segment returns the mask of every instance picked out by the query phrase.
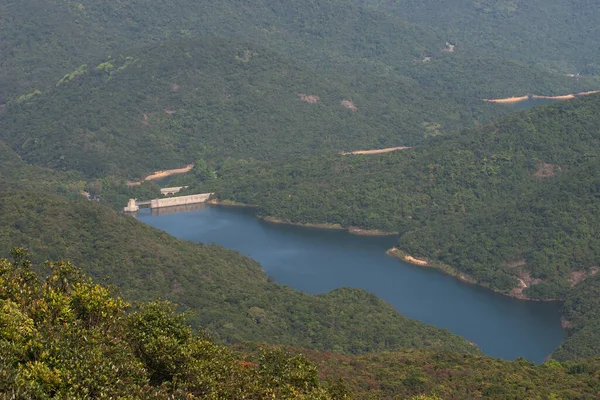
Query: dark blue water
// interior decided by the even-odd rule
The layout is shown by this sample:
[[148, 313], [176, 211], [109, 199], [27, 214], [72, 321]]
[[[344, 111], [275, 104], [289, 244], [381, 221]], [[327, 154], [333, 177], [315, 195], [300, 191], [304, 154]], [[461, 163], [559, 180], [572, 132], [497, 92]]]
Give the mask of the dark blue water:
[[451, 331], [475, 343], [488, 355], [509, 359], [521, 356], [535, 362], [541, 362], [564, 340], [564, 332], [560, 325], [559, 312], [560, 304], [521, 301], [509, 298], [472, 285], [468, 285], [434, 270], [416, 267], [385, 255], [385, 251], [395, 244], [395, 238], [367, 237], [354, 236], [342, 231], [332, 231], [271, 224], [258, 220], [250, 210], [209, 206], [202, 206], [193, 211], [151, 216], [150, 210], [141, 210], [137, 219], [182, 239], [207, 243], [217, 243], [251, 257], [260, 262], [265, 270], [278, 282], [312, 294], [321, 293], [343, 286], [362, 288], [374, 293], [391, 304], [404, 315]]

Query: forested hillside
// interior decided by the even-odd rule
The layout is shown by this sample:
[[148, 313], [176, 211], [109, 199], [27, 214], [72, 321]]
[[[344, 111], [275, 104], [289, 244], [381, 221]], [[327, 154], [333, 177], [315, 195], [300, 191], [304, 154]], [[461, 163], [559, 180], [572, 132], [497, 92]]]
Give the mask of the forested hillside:
[[393, 64], [409, 65], [424, 53], [436, 51], [444, 42], [429, 29], [416, 27], [386, 14], [362, 9], [347, 2], [320, 0], [302, 4], [278, 0], [261, 0], [250, 3], [239, 0], [210, 1], [170, 0], [159, 2], [116, 2], [105, 0], [60, 1], [48, 0], [34, 0], [16, 1], [9, 0], [0, 5], [0, 31], [5, 39], [2, 44], [5, 56], [0, 61], [9, 92], [38, 89], [89, 60], [118, 56], [122, 51], [168, 40], [209, 35], [248, 41], [288, 55], [304, 64], [341, 72], [384, 69]]
[[395, 0], [391, 1], [375, 0], [355, 0], [355, 3], [372, 7], [377, 10], [391, 12], [414, 23], [434, 27], [437, 32], [451, 42], [466, 51], [525, 61], [532, 65], [538, 65], [566, 73], [580, 73], [584, 75], [596, 75], [600, 73], [600, 59], [599, 55], [600, 31], [598, 27], [600, 11], [596, 3], [585, 0], [447, 0]]
[[0, 258], [0, 394], [23, 398], [49, 398], [124, 397], [138, 399], [202, 398], [209, 399], [250, 398], [257, 399], [278, 398], [295, 399], [408, 398], [418, 400], [448, 398], [569, 398], [594, 399], [600, 387], [598, 358], [568, 363], [548, 362], [538, 366], [521, 359], [513, 362], [445, 351], [409, 350], [352, 356], [297, 348], [283, 349], [270, 345], [247, 343], [234, 349], [214, 342], [206, 332], [192, 330], [183, 315], [174, 312], [174, 306], [167, 302], [136, 303], [133, 307], [108, 287], [94, 283], [69, 262], [50, 263], [46, 266], [47, 278], [41, 280], [34, 272], [23, 248], [12, 251], [13, 262]]
[[[531, 94], [559, 95], [600, 89], [600, 9], [593, 1], [579, 0], [393, 0], [255, 0], [120, 0], [5, 0], [0, 3], [0, 394], [20, 398], [132, 397], [137, 398], [409, 398], [417, 400], [448, 398], [597, 398], [600, 386], [600, 323], [600, 93], [511, 115], [514, 109], [482, 100]], [[520, 299], [565, 301], [561, 314], [568, 337], [547, 363], [536, 367], [523, 359], [507, 362], [481, 356], [478, 347], [451, 333], [402, 316], [392, 306], [362, 289], [342, 288], [313, 297], [272, 281], [256, 261], [223, 247], [182, 241], [115, 211], [128, 198], [148, 199], [161, 196], [157, 183], [138, 181], [152, 171], [180, 167], [194, 162], [191, 173], [170, 179], [169, 185], [190, 186], [179, 194], [217, 192], [214, 200], [255, 205], [259, 217], [283, 223], [319, 224], [397, 234], [398, 244], [389, 254], [438, 269], [464, 280]], [[403, 150], [383, 154], [353, 155], [346, 151], [406, 146]], [[292, 354], [271, 347], [284, 344]]]
[[302, 5], [278, 0], [264, 0], [250, 4], [236, 0], [218, 2], [175, 0], [141, 6], [126, 2], [27, 0], [27, 7], [13, 1], [0, 5], [3, 55], [0, 100], [0, 137], [29, 162], [63, 170], [76, 170], [89, 177], [119, 176], [136, 179], [153, 170], [180, 166], [200, 158], [215, 162], [226, 158], [265, 159], [374, 147], [411, 145], [458, 128], [476, 125], [512, 111], [480, 100], [528, 93], [554, 95], [598, 89], [597, 78], [575, 79], [494, 56], [448, 50], [444, 34], [434, 34], [429, 28], [414, 26], [392, 15], [344, 2], [325, 0]]
[[563, 308], [563, 316], [564, 324], [567, 330], [568, 336], [561, 346], [554, 352], [553, 357], [562, 360], [571, 360], [584, 357], [591, 357], [600, 354], [600, 274], [586, 280], [575, 288], [567, 299]]
[[31, 270], [31, 265], [23, 249], [15, 249], [13, 263], [0, 258], [0, 393], [3, 397], [44, 399], [57, 398], [125, 398], [148, 399], [199, 398], [209, 399], [240, 398], [349, 399], [349, 394], [342, 384], [327, 385], [319, 381], [317, 368], [303, 356], [291, 356], [278, 349], [262, 351], [255, 363], [247, 360], [248, 356], [214, 343], [206, 333], [194, 334], [182, 315], [174, 313], [172, 305], [165, 302], [142, 303], [133, 308], [121, 297], [115, 296], [110, 289], [88, 280], [73, 264], [62, 262], [49, 265], [50, 276], [42, 281]]
[[[0, 147], [9, 162], [2, 164], [2, 187], [7, 189], [0, 192], [0, 257], [7, 257], [13, 245], [28, 248], [35, 264], [39, 266], [47, 260], [70, 260], [77, 263], [88, 276], [116, 285], [127, 300], [149, 300], [160, 298], [174, 301], [184, 310], [191, 311], [190, 321], [195, 327], [202, 326], [221, 340], [229, 342], [256, 340], [349, 352], [361, 352], [396, 348], [430, 346], [467, 352], [480, 352], [465, 340], [442, 329], [434, 328], [402, 316], [390, 305], [362, 290], [342, 288], [320, 296], [310, 296], [271, 282], [258, 263], [236, 252], [214, 245], [200, 245], [180, 240], [107, 208], [72, 191], [80, 189], [78, 182], [68, 183], [68, 175], [52, 174], [47, 170], [27, 165], [8, 149]], [[57, 191], [73, 199], [56, 195]]]
[[329, 353], [319, 353], [303, 349], [299, 351], [317, 364], [322, 378], [331, 377], [343, 377], [346, 384], [352, 392], [358, 394], [357, 398], [382, 399], [407, 399], [425, 392], [440, 399], [554, 399], [596, 399], [600, 388], [598, 373], [600, 369], [600, 359], [596, 358], [562, 363], [552, 360], [541, 365], [536, 365], [523, 359], [507, 361], [485, 357], [458, 354], [449, 352], [436, 352], [421, 350], [376, 353], [357, 356], [348, 356]]
[[[278, 159], [289, 155], [334, 152], [365, 146], [388, 146], [418, 143], [425, 139], [427, 122], [436, 122], [438, 131], [445, 131], [499, 114], [502, 109], [475, 99], [460, 106], [440, 92], [438, 97], [416, 97], [410, 93], [420, 90], [416, 84], [407, 83], [385, 87], [375, 81], [367, 82], [360, 88], [354, 89], [343, 79], [334, 79], [297, 66], [264, 48], [211, 38], [171, 41], [120, 57], [110, 58], [93, 65], [82, 65], [58, 81], [50, 92], [23, 96], [8, 105], [0, 118], [1, 137], [29, 162], [60, 169], [81, 171], [88, 176], [103, 177], [113, 175], [142, 176], [154, 170], [180, 166], [200, 158], [216, 161], [228, 158]], [[392, 88], [396, 91], [395, 97], [386, 97]], [[412, 101], [404, 103], [403, 96], [412, 96]]]
[[[406, 254], [422, 259], [450, 273], [513, 296], [541, 299], [564, 299], [582, 282], [599, 271], [600, 248], [597, 242], [600, 210], [598, 201], [599, 173], [597, 156], [600, 145], [600, 95], [530, 110], [504, 119], [482, 128], [465, 130], [454, 136], [433, 141], [426, 146], [380, 155], [320, 157], [308, 157], [277, 165], [261, 162], [228, 164], [218, 171], [219, 178], [198, 183], [198, 188], [217, 190], [219, 198], [259, 205], [258, 214], [296, 223], [327, 223], [399, 233], [399, 255]], [[588, 312], [578, 304], [567, 303], [566, 318], [576, 324], [571, 334], [593, 319], [597, 320], [593, 304]], [[596, 354], [595, 345], [590, 343], [582, 354]], [[578, 295], [579, 300], [586, 302], [586, 295]], [[578, 354], [572, 347], [568, 354]]]
[[[5, 40], [0, 44], [4, 57], [0, 60], [3, 88], [0, 97], [42, 90], [61, 76], [72, 71], [81, 64], [120, 55], [123, 51], [153, 43], [180, 38], [210, 35], [247, 41], [266, 47], [304, 65], [335, 75], [359, 76], [358, 81], [379, 76], [395, 79], [418, 72], [425, 57], [442, 57], [446, 41], [455, 39], [454, 32], [443, 31], [437, 34], [434, 28], [444, 26], [437, 19], [427, 26], [420, 26], [409, 23], [390, 12], [395, 10], [385, 7], [378, 11], [354, 5], [354, 0], [334, 1], [323, 0], [298, 3], [280, 0], [264, 0], [249, 2], [238, 0], [210, 1], [170, 0], [159, 2], [114, 2], [103, 0], [62, 1], [50, 0], [9, 0], [0, 5], [0, 33]], [[546, 81], [554, 82], [553, 91], [539, 94], [558, 94], [574, 90], [581, 83], [546, 73]], [[437, 3], [426, 10], [427, 15], [462, 13], [468, 6], [461, 4], [438, 8]], [[477, 75], [479, 69], [471, 67], [472, 60], [458, 67], [451, 64], [446, 67], [456, 74]], [[468, 54], [457, 48], [462, 58], [472, 59], [483, 55], [496, 57], [498, 52], [484, 47]], [[514, 58], [499, 52], [496, 71], [504, 75], [502, 59]], [[546, 41], [527, 41], [529, 52], [543, 46]], [[521, 80], [517, 70], [514, 75], [503, 83], [509, 87]], [[488, 84], [499, 80], [495, 75], [484, 75]], [[528, 83], [523, 89], [534, 93], [540, 89]], [[414, 9], [418, 5], [402, 3], [402, 11]], [[593, 13], [577, 17], [593, 20]], [[517, 42], [522, 42], [527, 36], [521, 33]], [[542, 15], [551, 7], [540, 7]], [[567, 51], [582, 44], [578, 41], [576, 46], [560, 50]], [[585, 39], [593, 43], [593, 35]], [[536, 71], [542, 75], [546, 67]], [[512, 31], [518, 35], [520, 26]], [[572, 29], [582, 29], [574, 24]], [[479, 40], [487, 38], [482, 34]]]

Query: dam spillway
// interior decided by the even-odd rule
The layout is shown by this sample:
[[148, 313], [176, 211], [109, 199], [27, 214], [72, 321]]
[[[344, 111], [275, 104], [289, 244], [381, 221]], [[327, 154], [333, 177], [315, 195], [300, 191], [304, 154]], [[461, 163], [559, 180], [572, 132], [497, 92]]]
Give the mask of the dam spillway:
[[153, 199], [149, 201], [142, 202], [138, 202], [137, 199], [129, 199], [128, 204], [123, 210], [125, 212], [137, 212], [142, 205], [149, 205], [151, 209], [155, 209], [169, 207], [205, 203], [213, 193], [204, 193], [202, 194], [198, 194], [183, 196], [165, 198]]

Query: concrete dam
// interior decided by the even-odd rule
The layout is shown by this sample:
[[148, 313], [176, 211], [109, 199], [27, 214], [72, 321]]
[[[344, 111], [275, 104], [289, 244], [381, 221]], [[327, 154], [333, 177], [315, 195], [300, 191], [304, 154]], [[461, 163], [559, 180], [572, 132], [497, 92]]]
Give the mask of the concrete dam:
[[127, 206], [122, 210], [128, 213], [137, 212], [141, 206], [145, 206], [147, 205], [152, 209], [195, 204], [204, 203], [208, 200], [213, 193], [202, 193], [204, 194], [199, 194], [184, 196], [165, 198], [155, 199], [148, 201], [137, 202], [137, 199], [129, 199]]

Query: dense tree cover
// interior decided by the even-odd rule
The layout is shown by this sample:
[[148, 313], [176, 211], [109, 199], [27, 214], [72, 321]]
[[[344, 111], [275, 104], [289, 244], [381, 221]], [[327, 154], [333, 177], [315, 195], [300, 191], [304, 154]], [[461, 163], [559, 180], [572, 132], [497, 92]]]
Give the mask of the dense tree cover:
[[329, 223], [400, 233], [398, 248], [411, 255], [424, 258], [448, 272], [466, 275], [482, 285], [516, 296], [535, 298], [568, 298], [563, 311], [569, 337], [556, 354], [556, 358], [567, 359], [598, 354], [598, 279], [595, 275], [600, 258], [598, 192], [600, 179], [598, 165], [600, 95], [534, 109], [502, 120], [480, 129], [465, 130], [450, 138], [439, 139], [427, 146], [376, 156], [307, 157], [277, 165], [261, 162], [236, 161], [217, 166], [219, 179], [197, 185], [193, 190], [216, 190], [220, 198], [258, 205], [258, 214], [298, 223]]
[[259, 340], [347, 352], [361, 352], [403, 347], [431, 346], [468, 352], [479, 352], [471, 344], [447, 331], [429, 326], [403, 317], [385, 302], [362, 290], [342, 289], [318, 296], [307, 295], [269, 281], [259, 264], [244, 256], [216, 245], [202, 245], [179, 240], [128, 217], [107, 209], [96, 202], [83, 199], [70, 201], [56, 196], [17, 191], [17, 194], [0, 194], [0, 254], [7, 254], [12, 245], [25, 246], [32, 251], [34, 261], [38, 264], [46, 260], [70, 259], [78, 263], [89, 275], [116, 285], [129, 300], [151, 300], [157, 297], [174, 301], [183, 309], [195, 312], [190, 319], [194, 326], [203, 326], [221, 340], [231, 342]]
[[[151, 300], [158, 297], [174, 301], [184, 310], [191, 311], [189, 319], [193, 326], [203, 326], [219, 340], [230, 342], [256, 340], [347, 352], [361, 352], [395, 348], [429, 346], [466, 352], [480, 352], [463, 339], [442, 330], [403, 317], [388, 304], [362, 290], [342, 289], [318, 296], [307, 295], [271, 282], [257, 263], [242, 255], [215, 245], [199, 245], [179, 240], [128, 217], [117, 213], [93, 201], [86, 200], [78, 193], [85, 184], [72, 175], [28, 165], [5, 146], [0, 145], [0, 184], [3, 189], [0, 194], [0, 257], [8, 255], [13, 245], [24, 246], [33, 251], [33, 261], [38, 265], [47, 260], [69, 259], [77, 262], [89, 276], [114, 284], [130, 300]], [[105, 192], [100, 192], [101, 199], [106, 197]], [[112, 184], [103, 180], [105, 187]], [[70, 199], [55, 194], [60, 193]]]
[[348, 150], [363, 146], [391, 146], [421, 142], [428, 133], [427, 125], [435, 123], [440, 132], [499, 114], [501, 109], [476, 99], [466, 100], [460, 105], [441, 92], [439, 96], [425, 95], [415, 83], [389, 84], [375, 80], [367, 80], [355, 89], [341, 78], [335, 79], [299, 67], [264, 48], [209, 38], [201, 40], [184, 40], [163, 43], [125, 57], [113, 58], [95, 65], [83, 66], [70, 74], [54, 89], [31, 99], [9, 103], [4, 114], [0, 115], [1, 137], [28, 161], [54, 168], [80, 171], [89, 176], [104, 177], [112, 175], [141, 176], [154, 170], [180, 166], [196, 159], [221, 160], [228, 157], [270, 159], [293, 155]]
[[583, 357], [590, 357], [600, 354], [600, 277], [598, 275], [588, 279], [572, 291], [564, 305], [562, 314], [565, 327], [568, 333], [568, 337], [553, 354], [553, 357], [560, 360], [570, 360]]
[[[5, 36], [7, 89], [27, 77], [23, 88], [0, 96], [10, 99], [0, 123], [1, 138], [29, 161], [54, 168], [75, 169], [93, 177], [119, 176], [138, 177], [153, 170], [178, 166], [197, 158], [249, 157], [264, 158], [366, 147], [414, 144], [428, 137], [506, 113], [511, 110], [483, 103], [479, 99], [529, 93], [556, 94], [593, 89], [599, 84], [594, 79], [573, 79], [504, 60], [441, 52], [444, 42], [424, 28], [418, 28], [391, 17], [343, 2], [323, 1], [301, 4], [272, 0], [249, 4], [238, 1], [215, 2], [176, 0], [139, 6], [125, 2], [89, 1], [57, 3], [52, 0], [28, 0], [29, 8], [10, 1], [3, 6]], [[233, 42], [189, 38], [208, 34], [236, 38]], [[319, 104], [304, 102], [302, 95], [319, 97]]]
[[[446, 41], [456, 38], [454, 32], [443, 31], [437, 34], [434, 29], [443, 25], [436, 19], [429, 27], [410, 24], [381, 7], [380, 11], [354, 5], [355, 1], [314, 0], [300, 3], [281, 0], [264, 0], [249, 2], [241, 0], [210, 1], [170, 0], [158, 2], [111, 1], [105, 0], [58, 1], [54, 0], [9, 0], [0, 5], [0, 34], [5, 40], [0, 44], [3, 56], [0, 67], [3, 71], [1, 90], [5, 93], [29, 93], [46, 87], [84, 63], [121, 54], [123, 50], [171, 39], [208, 35], [248, 40], [283, 54], [296, 61], [331, 73], [359, 76], [358, 80], [365, 80], [365, 74], [397, 79], [419, 71], [423, 58], [442, 56]], [[525, 41], [531, 31], [514, 29], [519, 43], [524, 42], [527, 48], [519, 50], [526, 54], [538, 49], [546, 41]], [[428, 14], [454, 15], [453, 11], [463, 12], [464, 4], [440, 7], [436, 4], [428, 8]], [[506, 54], [483, 46], [474, 54], [462, 54], [472, 60], [483, 54], [494, 57], [499, 52], [499, 65]], [[547, 75], [547, 79], [556, 79], [554, 90], [566, 90], [579, 84], [560, 77]], [[594, 21], [594, 15], [579, 13], [566, 16], [565, 20]], [[594, 36], [590, 34], [583, 43], [576, 37], [565, 39], [579, 46], [584, 43], [593, 50]], [[475, 75], [479, 72], [467, 63], [454, 72]], [[545, 4], [538, 7], [544, 17], [553, 9]], [[573, 24], [573, 29], [580, 31], [589, 24]], [[467, 26], [477, 23], [478, 19], [473, 20], [453, 26]], [[509, 86], [520, 77], [516, 74], [505, 82]], [[553, 59], [558, 59], [570, 49], [563, 48]], [[402, 10], [414, 8], [415, 4], [402, 4]], [[488, 75], [488, 82], [498, 81], [494, 75]], [[516, 58], [514, 50], [508, 58]], [[509, 49], [519, 47], [513, 42]], [[487, 39], [484, 34], [478, 40]]]
[[447, 264], [483, 285], [506, 292], [527, 284], [524, 294], [533, 298], [564, 298], [576, 281], [576, 274], [590, 275], [600, 259], [600, 248], [597, 242], [599, 220], [597, 151], [600, 147], [599, 125], [600, 95], [545, 107], [507, 118], [480, 129], [465, 130], [453, 137], [441, 139], [422, 147], [378, 156], [343, 156], [300, 159], [283, 164], [241, 162], [226, 164], [219, 170], [220, 180], [212, 184], [221, 198], [260, 206], [259, 214], [301, 223], [329, 223], [400, 233], [399, 249], [412, 255]]
[[318, 364], [322, 379], [329, 377], [342, 377], [349, 388], [361, 399], [404, 399], [423, 394], [442, 399], [596, 399], [600, 389], [600, 359], [596, 358], [560, 363], [553, 359], [541, 365], [536, 365], [523, 359], [512, 361], [446, 352], [422, 350], [416, 350], [349, 356], [325, 352], [316, 352], [304, 349], [290, 349], [292, 353], [299, 352], [305, 355], [312, 361]]
[[245, 356], [213, 342], [203, 331], [195, 335], [181, 314], [176, 314], [172, 305], [166, 302], [142, 303], [133, 308], [122, 298], [114, 295], [109, 288], [93, 283], [70, 263], [61, 262], [47, 265], [51, 270], [50, 277], [41, 281], [31, 269], [31, 265], [23, 249], [16, 249], [14, 262], [0, 259], [0, 393], [11, 398], [45, 399], [120, 398], [152, 399], [193, 398], [213, 399], [274, 398], [317, 399], [341, 399], [350, 397], [346, 388], [340, 383], [328, 386], [319, 381], [317, 367], [301, 355], [292, 356], [279, 349], [270, 349], [262, 352], [256, 363], [245, 360]]
[[598, 49], [600, 38], [600, 32], [597, 28], [600, 23], [600, 11], [595, 3], [585, 0], [427, 0], [354, 0], [358, 4], [366, 5], [382, 11], [392, 12], [412, 22], [433, 27], [451, 42], [466, 51], [525, 61], [531, 64], [544, 66], [566, 73], [579, 73], [587, 75], [600, 73], [600, 59]]
[[521, 359], [512, 362], [446, 351], [408, 350], [351, 356], [296, 348], [283, 349], [274, 346], [250, 343], [232, 348], [216, 343], [205, 331], [194, 332], [183, 315], [175, 312], [173, 304], [164, 301], [142, 302], [132, 306], [110, 288], [95, 283], [69, 262], [46, 263], [47, 278], [39, 279], [23, 249], [13, 249], [13, 261], [0, 259], [0, 391], [5, 396], [40, 399], [59, 398], [123, 398], [156, 399], [189, 398], [217, 399], [270, 398], [303, 399], [395, 398], [426, 399], [459, 398], [569, 398], [594, 399], [600, 389], [600, 360], [593, 359], [564, 363], [550, 361], [539, 366]]
[[170, 0], [159, 2], [145, 2], [96, 0], [69, 1], [37, 0], [14, 1], [8, 0], [0, 6], [3, 57], [0, 61], [8, 88], [29, 92], [46, 86], [48, 82], [73, 70], [87, 60], [120, 54], [124, 50], [172, 39], [208, 35], [248, 40], [287, 54], [307, 64], [342, 72], [365, 68], [385, 70], [388, 66], [396, 64], [408, 65], [425, 52], [433, 51], [443, 43], [430, 29], [413, 26], [397, 18], [356, 7], [350, 3], [324, 0], [296, 3], [279, 0], [262, 0], [249, 3], [241, 0], [211, 1]]

